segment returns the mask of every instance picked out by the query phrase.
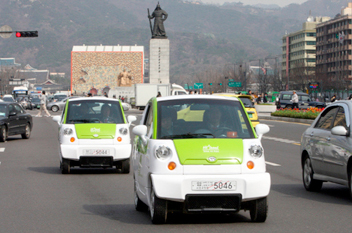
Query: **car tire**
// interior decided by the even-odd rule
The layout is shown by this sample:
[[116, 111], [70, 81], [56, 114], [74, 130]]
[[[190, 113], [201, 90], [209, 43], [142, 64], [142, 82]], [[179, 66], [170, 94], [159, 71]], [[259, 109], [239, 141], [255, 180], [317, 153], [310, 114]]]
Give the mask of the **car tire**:
[[130, 159], [127, 159], [121, 162], [121, 173], [126, 174], [128, 174], [130, 171]]
[[57, 105], [53, 105], [51, 108], [51, 111], [56, 112], [60, 109], [59, 108]]
[[31, 129], [29, 123], [27, 123], [25, 129], [25, 131], [22, 135], [21, 133], [22, 139], [29, 139], [31, 134]]
[[148, 209], [146, 204], [141, 201], [138, 196], [136, 189], [136, 181], [134, 178], [134, 201], [135, 209], [138, 211], [146, 211]]
[[252, 202], [250, 210], [250, 215], [252, 223], [253, 222], [265, 222], [267, 217], [268, 211], [267, 197], [259, 199], [252, 201]]
[[151, 187], [150, 202], [150, 206], [149, 208], [150, 212], [151, 220], [153, 224], [161, 224], [166, 223], [167, 219], [167, 201], [162, 199], [158, 198], [155, 194], [153, 186]]
[[7, 138], [7, 130], [6, 126], [2, 125], [4, 126], [1, 126], [0, 131], [0, 142], [6, 142]]
[[62, 158], [62, 163], [61, 161], [60, 166], [62, 174], [70, 174], [70, 161], [66, 159]]
[[302, 176], [303, 183], [306, 190], [309, 191], [319, 191], [322, 187], [323, 182], [318, 180], [313, 179], [313, 175], [314, 173], [313, 169], [311, 165], [311, 161], [309, 157], [307, 156], [306, 156], [303, 163]]
[[348, 172], [349, 182], [349, 196], [352, 201], [352, 164]]

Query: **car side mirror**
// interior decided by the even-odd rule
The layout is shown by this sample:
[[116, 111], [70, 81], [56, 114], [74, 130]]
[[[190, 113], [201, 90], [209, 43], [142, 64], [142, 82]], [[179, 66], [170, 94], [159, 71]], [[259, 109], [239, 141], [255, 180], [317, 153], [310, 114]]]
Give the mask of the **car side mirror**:
[[255, 128], [256, 132], [258, 136], [259, 140], [261, 140], [262, 136], [270, 131], [270, 129], [268, 125], [264, 124], [258, 124]]
[[17, 114], [17, 112], [13, 111], [14, 112], [10, 112], [9, 115], [10, 116], [16, 116]]
[[145, 146], [148, 142], [148, 139], [146, 135], [147, 133], [147, 126], [143, 125], [137, 125], [139, 126], [135, 126], [132, 131], [135, 135], [140, 136]]
[[133, 122], [137, 120], [137, 117], [133, 115], [129, 115], [128, 117], [128, 121], [129, 125], [129, 127], [132, 123]]
[[57, 122], [59, 125], [61, 121], [61, 116], [53, 116], [53, 121]]
[[347, 136], [348, 134], [348, 130], [343, 126], [336, 126], [331, 129], [331, 133], [334, 135], [343, 136]]

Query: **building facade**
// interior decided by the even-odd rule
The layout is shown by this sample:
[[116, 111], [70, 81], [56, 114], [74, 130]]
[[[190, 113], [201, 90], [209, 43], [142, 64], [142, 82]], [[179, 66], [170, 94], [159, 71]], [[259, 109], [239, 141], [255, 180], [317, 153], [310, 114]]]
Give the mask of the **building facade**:
[[73, 46], [71, 54], [71, 92], [78, 95], [83, 95], [88, 93], [92, 93], [95, 95], [101, 95], [105, 92], [109, 92], [110, 89], [121, 88], [131, 88], [134, 83], [143, 83], [144, 67], [144, 47], [142, 46], [93, 46]]
[[307, 20], [302, 26], [302, 30], [292, 33], [285, 35], [282, 39], [283, 44], [282, 47], [282, 76], [287, 79], [287, 83], [290, 80], [297, 80], [299, 76], [300, 80], [298, 81], [304, 83], [303, 81], [308, 79], [315, 74], [316, 56], [316, 25], [319, 23], [324, 22], [330, 19], [330, 17], [314, 17], [310, 16]]
[[316, 74], [318, 78], [324, 82], [325, 87], [328, 87], [338, 89], [344, 88], [351, 84], [352, 76], [351, 69], [352, 69], [351, 65], [352, 35], [352, 3], [348, 3], [348, 7], [341, 10], [341, 14], [336, 15], [335, 18], [323, 23], [317, 24], [317, 51]]

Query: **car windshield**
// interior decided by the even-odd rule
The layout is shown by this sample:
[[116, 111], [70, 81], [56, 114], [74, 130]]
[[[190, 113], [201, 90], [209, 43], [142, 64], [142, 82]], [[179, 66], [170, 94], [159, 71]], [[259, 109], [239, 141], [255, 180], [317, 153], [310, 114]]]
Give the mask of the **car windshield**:
[[5, 117], [7, 114], [7, 105], [0, 105], [0, 117]]
[[12, 102], [15, 100], [11, 97], [3, 97], [3, 101], [8, 102]]
[[163, 101], [158, 102], [157, 129], [158, 127], [157, 136], [158, 139], [169, 139], [192, 138], [255, 138], [248, 119], [241, 104], [237, 101], [223, 100], [195, 99], [181, 99], [183, 100]]
[[121, 109], [120, 103], [118, 101], [100, 100], [82, 100], [80, 101], [75, 101], [69, 102], [67, 114], [66, 119], [66, 123], [70, 124], [91, 123], [106, 123], [121, 124], [125, 123]]

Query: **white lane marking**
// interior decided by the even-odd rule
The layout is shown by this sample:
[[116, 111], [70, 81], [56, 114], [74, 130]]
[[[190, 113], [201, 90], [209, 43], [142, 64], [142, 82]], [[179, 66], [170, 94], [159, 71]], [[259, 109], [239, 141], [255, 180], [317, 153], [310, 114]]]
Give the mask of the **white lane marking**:
[[272, 166], [280, 166], [282, 165], [278, 164], [266, 161], [265, 163]]
[[285, 143], [293, 144], [298, 145], [296, 144], [300, 144], [300, 142], [287, 139], [273, 137], [267, 136], [263, 136], [264, 139], [272, 140]]
[[0, 152], [4, 152], [5, 150], [5, 148], [0, 148]]

